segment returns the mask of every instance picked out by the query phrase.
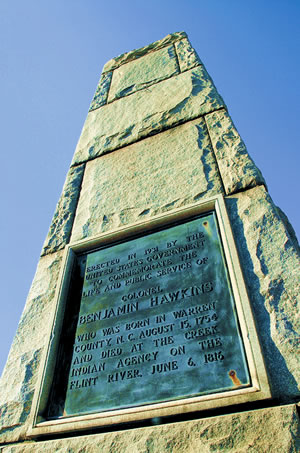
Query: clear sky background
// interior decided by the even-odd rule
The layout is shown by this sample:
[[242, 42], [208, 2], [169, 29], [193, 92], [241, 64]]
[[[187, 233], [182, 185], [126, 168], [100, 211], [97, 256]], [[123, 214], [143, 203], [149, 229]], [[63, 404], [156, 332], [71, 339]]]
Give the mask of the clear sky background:
[[65, 177], [104, 63], [117, 55], [146, 45], [176, 31], [186, 31], [222, 96], [251, 156], [264, 175], [274, 202], [287, 214], [299, 238], [300, 226], [299, 201], [299, 172], [300, 114], [299, 110], [300, 0], [294, 0], [226, 0], [150, 0], [114, 0], [110, 2], [99, 0], [0, 0], [0, 85], [1, 169], [1, 245], [0, 374], [4, 364], [20, 318], [40, 254]]

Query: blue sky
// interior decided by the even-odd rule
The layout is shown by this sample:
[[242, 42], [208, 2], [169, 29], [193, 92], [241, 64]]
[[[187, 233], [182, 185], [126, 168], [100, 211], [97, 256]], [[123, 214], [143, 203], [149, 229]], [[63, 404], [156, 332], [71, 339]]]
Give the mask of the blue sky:
[[222, 96], [251, 156], [264, 175], [274, 202], [286, 213], [298, 236], [300, 231], [299, 196], [299, 160], [300, 126], [299, 97], [300, 2], [296, 0], [272, 0], [244, 2], [233, 0], [197, 0], [154, 0], [147, 2], [133, 0], [106, 2], [99, 0], [2, 0], [0, 4], [0, 110], [2, 169], [1, 212], [1, 261], [0, 372], [5, 362], [35, 271], [41, 249], [79, 136], [104, 63], [117, 55], [148, 44], [176, 31], [186, 31]]

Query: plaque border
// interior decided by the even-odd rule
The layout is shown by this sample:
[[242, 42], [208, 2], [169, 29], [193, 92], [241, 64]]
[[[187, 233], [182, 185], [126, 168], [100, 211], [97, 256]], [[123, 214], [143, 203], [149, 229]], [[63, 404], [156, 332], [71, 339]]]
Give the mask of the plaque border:
[[[95, 237], [71, 243], [65, 247], [61, 269], [56, 290], [54, 308], [48, 334], [47, 346], [42, 359], [30, 415], [30, 424], [27, 433], [28, 438], [61, 433], [93, 429], [106, 426], [124, 423], [141, 421], [153, 418], [177, 415], [181, 413], [210, 410], [216, 408], [235, 405], [270, 398], [271, 394], [266, 371], [247, 292], [223, 196], [218, 195], [200, 202], [160, 214], [149, 219], [100, 234]], [[43, 420], [40, 415], [46, 407], [54, 374], [67, 296], [69, 288], [73, 265], [77, 255], [93, 251], [102, 246], [108, 246], [118, 241], [130, 240], [133, 236], [151, 233], [154, 229], [163, 227], [167, 228], [180, 221], [188, 221], [197, 216], [211, 212], [215, 212], [233, 294], [239, 324], [252, 383], [249, 387], [194, 397], [180, 399], [84, 415], [77, 415], [49, 420]]]

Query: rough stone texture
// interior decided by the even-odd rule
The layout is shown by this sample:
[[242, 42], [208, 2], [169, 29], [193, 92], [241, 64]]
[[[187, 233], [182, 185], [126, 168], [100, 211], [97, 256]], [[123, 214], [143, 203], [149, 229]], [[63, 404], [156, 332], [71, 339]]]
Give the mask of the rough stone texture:
[[95, 110], [96, 109], [106, 104], [111, 83], [112, 76], [113, 72], [109, 72], [107, 73], [103, 73], [100, 78], [94, 97], [91, 103], [89, 111]]
[[121, 55], [109, 61], [104, 65], [103, 72], [110, 71], [117, 68], [121, 65], [141, 57], [152, 51], [160, 49], [173, 43], [179, 40], [187, 37], [186, 32], [177, 32], [168, 35], [162, 39], [148, 45], [142, 48], [136, 49]]
[[225, 105], [217, 92], [203, 65], [194, 69], [156, 84], [143, 91], [139, 91], [127, 97], [118, 100], [89, 113], [76, 149], [73, 164], [80, 163], [126, 145], [175, 125], [211, 112]]
[[237, 131], [228, 113], [223, 109], [205, 116], [212, 143], [225, 189], [227, 194], [231, 194], [244, 189], [253, 187], [260, 184], [265, 184], [264, 178], [250, 157], [248, 153], [245, 145]]
[[296, 381], [300, 382], [299, 346], [300, 317], [298, 303], [300, 299], [299, 272], [299, 266], [300, 262], [298, 250], [294, 247], [294, 243], [270, 197], [262, 185], [250, 190], [230, 196], [226, 201], [247, 287], [257, 323], [257, 327], [269, 376], [273, 397], [291, 402], [291, 398], [299, 398], [299, 392]]
[[56, 251], [65, 247], [65, 246], [69, 241], [73, 224], [83, 176], [84, 172], [84, 165], [73, 168], [71, 168], [67, 176], [65, 184], [63, 188], [62, 194], [57, 205], [48, 234], [43, 247], [42, 255]]
[[108, 103], [118, 98], [123, 97], [136, 91], [146, 88], [151, 85], [179, 73], [179, 69], [176, 56], [176, 53], [173, 45], [170, 45], [154, 52], [152, 52], [143, 57], [125, 64], [114, 70], [110, 89], [108, 97]]
[[222, 186], [204, 120], [199, 119], [151, 137], [87, 163], [86, 172], [84, 178], [72, 235], [72, 241], [91, 236], [107, 230], [150, 217], [161, 212], [191, 203], [205, 197], [222, 192]]
[[177, 54], [181, 72], [191, 69], [201, 64], [203, 64], [202, 63], [199, 57], [196, 52], [191, 45], [188, 39], [186, 38], [185, 38], [179, 41], [178, 40], [175, 44], [174, 43]]
[[277, 206], [277, 208], [276, 206], [279, 215], [286, 228], [291, 239], [296, 250], [297, 250], [299, 254], [300, 256], [300, 249], [297, 237], [295, 231], [293, 227], [290, 223], [289, 220], [283, 211]]
[[285, 453], [297, 453], [300, 446], [297, 434], [298, 424], [297, 410], [293, 404], [285, 407], [278, 407], [193, 421], [149, 427], [131, 430], [70, 438], [7, 446], [0, 450], [4, 453], [27, 453], [32, 452], [51, 453], [55, 452], [68, 453], [92, 453], [96, 452], [107, 453], [193, 453], [197, 452], [206, 453], [220, 452], [225, 453], [268, 453], [272, 452]]
[[30, 411], [41, 354], [46, 342], [49, 325], [49, 317], [53, 310], [53, 304], [56, 287], [63, 252], [58, 252], [41, 258], [36, 273], [10, 352], [7, 362], [0, 381], [0, 443], [14, 441], [23, 437], [28, 427], [26, 423]]

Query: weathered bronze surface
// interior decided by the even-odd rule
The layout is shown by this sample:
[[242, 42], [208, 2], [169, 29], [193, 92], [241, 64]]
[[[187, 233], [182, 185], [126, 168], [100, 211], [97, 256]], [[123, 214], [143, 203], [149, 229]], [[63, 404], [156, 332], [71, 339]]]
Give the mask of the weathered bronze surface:
[[200, 218], [88, 254], [85, 272], [81, 303], [65, 402], [65, 415], [85, 414], [227, 391], [251, 385], [250, 379], [235, 309], [233, 297], [214, 214], [210, 213]]

